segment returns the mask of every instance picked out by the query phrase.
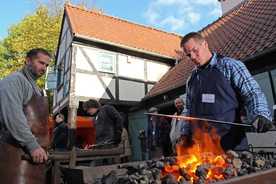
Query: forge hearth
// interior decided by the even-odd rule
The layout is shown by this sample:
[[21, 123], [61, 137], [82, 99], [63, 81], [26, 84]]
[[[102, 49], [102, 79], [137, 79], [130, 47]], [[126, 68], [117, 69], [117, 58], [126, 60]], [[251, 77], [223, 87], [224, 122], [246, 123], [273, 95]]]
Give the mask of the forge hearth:
[[[238, 154], [232, 151], [229, 151], [224, 154], [216, 157], [212, 156], [208, 153], [202, 153], [202, 163], [196, 163], [194, 166], [193, 163], [188, 163], [185, 167], [181, 167], [182, 163], [178, 162], [184, 158], [170, 157], [158, 159], [154, 159], [137, 165], [126, 165], [124, 166], [127, 170], [123, 177], [119, 178], [116, 183], [120, 184], [137, 183], [163, 183], [178, 184], [191, 183], [196, 184], [229, 182], [234, 179], [245, 182], [248, 181], [252, 184], [252, 180], [261, 179], [264, 181], [269, 181], [276, 178], [276, 173], [275, 169], [276, 165], [276, 160], [268, 160], [259, 154], [253, 154], [249, 152], [245, 152]], [[192, 156], [181, 156], [187, 159]], [[246, 176], [245, 180], [241, 177]]]
[[[133, 184], [148, 184], [152, 183], [159, 184], [167, 183], [172, 184], [187, 184], [220, 183], [249, 184], [262, 183], [271, 184], [276, 182], [276, 160], [273, 159], [269, 160], [256, 153], [244, 152], [240, 154], [230, 151], [213, 159], [209, 153], [204, 153], [203, 162], [195, 166], [191, 164], [186, 165], [186, 167], [182, 167], [177, 157], [169, 157], [144, 161], [105, 166], [93, 167], [86, 167], [66, 168], [67, 176], [69, 176], [79, 183], [100, 184]], [[68, 184], [74, 183], [73, 180], [67, 179]], [[192, 156], [181, 156], [186, 159]], [[190, 171], [193, 167], [195, 171]]]

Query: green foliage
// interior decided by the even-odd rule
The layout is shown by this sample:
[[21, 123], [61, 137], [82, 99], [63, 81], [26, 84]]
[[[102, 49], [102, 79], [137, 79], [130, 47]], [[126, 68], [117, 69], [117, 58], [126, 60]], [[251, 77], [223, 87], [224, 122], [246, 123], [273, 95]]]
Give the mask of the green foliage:
[[[64, 4], [67, 3], [72, 4], [73, 1], [69, 0], [32, 0], [36, 2], [35, 8], [35, 12], [32, 14], [26, 14], [24, 18], [17, 24], [12, 24], [8, 29], [8, 36], [0, 41], [0, 79], [7, 75], [17, 71], [21, 69], [24, 63], [26, 55], [28, 51], [34, 48], [40, 47], [48, 50], [51, 55], [53, 63], [54, 64], [55, 57], [57, 50], [60, 32], [62, 23], [62, 19], [64, 10]], [[77, 6], [84, 7], [89, 7], [89, 0], [78, 0], [74, 1]], [[38, 84], [43, 90], [45, 87], [45, 76], [38, 79]], [[90, 8], [91, 10], [103, 13], [102, 9], [95, 6], [95, 0], [93, 4]], [[48, 95], [49, 101], [52, 101], [53, 91], [47, 91]]]
[[9, 56], [8, 51], [5, 46], [5, 40], [3, 39], [4, 40], [0, 40], [0, 79], [9, 74], [10, 73], [9, 68], [12, 68], [9, 65], [8, 61], [7, 63], [8, 54]]
[[[26, 54], [30, 49], [40, 47], [45, 49], [49, 51], [53, 60], [55, 57], [56, 49], [58, 44], [58, 40], [61, 27], [62, 16], [63, 12], [63, 8], [60, 7], [58, 12], [57, 10], [54, 15], [45, 5], [40, 4], [36, 9], [35, 13], [31, 15], [27, 14], [18, 24], [11, 25], [8, 30], [8, 36], [2, 40], [1, 46], [4, 46], [3, 57], [4, 58], [1, 62], [1, 65], [7, 66], [5, 75], [19, 70], [23, 65], [25, 58]], [[38, 83], [40, 87], [44, 88], [45, 81], [45, 77], [40, 79]]]

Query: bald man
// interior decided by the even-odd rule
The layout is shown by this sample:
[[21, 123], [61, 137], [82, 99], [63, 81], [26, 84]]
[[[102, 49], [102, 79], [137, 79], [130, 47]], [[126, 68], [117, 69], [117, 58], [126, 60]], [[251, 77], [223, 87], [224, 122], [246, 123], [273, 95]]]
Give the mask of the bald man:
[[[180, 137], [181, 133], [182, 120], [176, 118], [172, 118], [171, 124], [170, 139], [170, 140], [172, 144], [172, 149], [174, 156], [176, 153], [176, 148], [175, 146], [177, 142]], [[184, 105], [185, 105], [184, 101], [180, 98], [176, 98], [174, 102], [174, 104], [177, 109], [177, 112], [173, 115], [184, 116], [185, 114], [185, 110]]]

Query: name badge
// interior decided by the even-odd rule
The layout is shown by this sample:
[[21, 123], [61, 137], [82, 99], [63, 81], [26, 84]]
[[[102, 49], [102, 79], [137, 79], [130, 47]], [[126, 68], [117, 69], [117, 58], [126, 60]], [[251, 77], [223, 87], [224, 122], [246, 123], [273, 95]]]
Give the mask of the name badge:
[[202, 102], [207, 103], [215, 103], [215, 95], [213, 94], [202, 94]]

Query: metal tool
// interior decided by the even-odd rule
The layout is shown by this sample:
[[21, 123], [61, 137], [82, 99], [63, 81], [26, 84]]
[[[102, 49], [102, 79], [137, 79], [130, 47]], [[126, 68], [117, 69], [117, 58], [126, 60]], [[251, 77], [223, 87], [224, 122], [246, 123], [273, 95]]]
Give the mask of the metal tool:
[[89, 149], [94, 148], [98, 146], [102, 146], [107, 145], [114, 144], [114, 139], [110, 139], [108, 140], [102, 141], [96, 144], [88, 145], [87, 144], [87, 149]]
[[185, 116], [169, 115], [161, 114], [149, 113], [145, 113], [145, 114], [153, 116], [160, 116], [169, 118], [173, 118], [185, 120], [190, 121], [196, 121], [194, 120], [204, 121], [216, 123], [225, 124], [240, 126], [247, 127], [252, 127], [251, 125], [247, 124], [236, 123], [232, 122], [228, 122], [216, 120], [201, 118], [189, 117]]
[[[254, 129], [255, 131], [256, 129], [256, 127], [251, 125], [252, 124], [244, 124], [232, 122], [228, 122], [217, 120], [208, 119], [202, 118], [198, 118], [185, 116], [169, 115], [162, 114], [148, 113], [143, 113], [145, 114], [153, 116], [160, 116], [170, 118], [183, 119], [181, 120], [193, 121], [197, 120], [201, 121], [205, 121], [215, 123], [226, 124], [238, 126], [249, 127]], [[276, 131], [275, 127], [274, 126], [267, 131]]]

